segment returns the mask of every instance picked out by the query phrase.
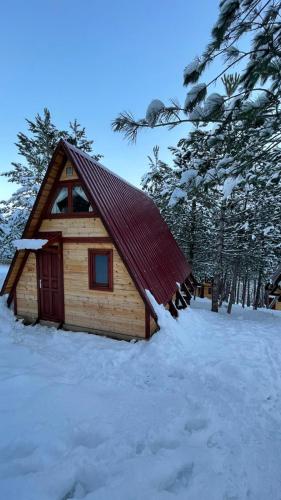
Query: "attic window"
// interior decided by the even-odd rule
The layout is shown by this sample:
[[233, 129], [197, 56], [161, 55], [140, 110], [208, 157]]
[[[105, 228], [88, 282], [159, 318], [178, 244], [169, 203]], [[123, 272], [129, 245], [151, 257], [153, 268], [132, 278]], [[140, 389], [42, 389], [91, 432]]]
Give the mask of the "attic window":
[[73, 174], [73, 167], [71, 166], [67, 166], [66, 169], [66, 177], [71, 177]]
[[79, 184], [68, 181], [58, 189], [51, 210], [51, 215], [76, 214], [85, 214], [93, 212], [93, 209], [83, 188]]
[[62, 187], [57, 194], [54, 202], [52, 208], [51, 213], [54, 214], [60, 214], [67, 213], [68, 211], [68, 188], [66, 187]]
[[92, 212], [93, 210], [84, 191], [82, 187], [78, 185], [74, 185], [72, 189], [72, 204], [73, 212], [80, 212], [78, 213], [85, 212]]

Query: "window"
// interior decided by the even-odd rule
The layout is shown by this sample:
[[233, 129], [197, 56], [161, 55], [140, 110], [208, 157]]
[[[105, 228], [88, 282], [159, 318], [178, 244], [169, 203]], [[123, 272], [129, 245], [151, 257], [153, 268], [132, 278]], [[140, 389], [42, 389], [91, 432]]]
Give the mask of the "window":
[[83, 189], [79, 184], [68, 181], [63, 184], [56, 193], [54, 201], [52, 205], [51, 212], [52, 215], [73, 214], [86, 214], [94, 211]]
[[95, 290], [102, 290], [113, 291], [113, 281], [112, 250], [104, 250], [88, 249], [89, 257], [89, 288]]
[[73, 174], [73, 167], [71, 166], [67, 166], [66, 169], [66, 175], [67, 177], [71, 177]]
[[67, 187], [62, 187], [57, 194], [54, 202], [52, 208], [51, 213], [54, 214], [58, 214], [67, 213], [68, 211], [68, 191]]
[[82, 187], [78, 185], [72, 187], [72, 204], [73, 212], [80, 212], [78, 213], [85, 212], [92, 212], [93, 210], [84, 191]]

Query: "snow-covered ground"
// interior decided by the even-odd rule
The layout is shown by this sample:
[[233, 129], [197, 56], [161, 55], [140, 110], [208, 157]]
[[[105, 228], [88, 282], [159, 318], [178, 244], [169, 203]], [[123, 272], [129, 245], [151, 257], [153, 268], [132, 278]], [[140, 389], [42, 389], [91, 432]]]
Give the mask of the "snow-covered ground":
[[[280, 500], [281, 494], [281, 312], [243, 310], [237, 305], [230, 317], [223, 310], [217, 315], [209, 311], [209, 301], [197, 299], [190, 310], [182, 312], [178, 321], [168, 317], [161, 318], [166, 326], [148, 342], [127, 343], [85, 334], [59, 332], [39, 326], [27, 328], [16, 322], [2, 300], [0, 311], [0, 498], [4, 500], [65, 500], [69, 499], [116, 500]], [[0, 272], [4, 278], [6, 269], [1, 266]]]

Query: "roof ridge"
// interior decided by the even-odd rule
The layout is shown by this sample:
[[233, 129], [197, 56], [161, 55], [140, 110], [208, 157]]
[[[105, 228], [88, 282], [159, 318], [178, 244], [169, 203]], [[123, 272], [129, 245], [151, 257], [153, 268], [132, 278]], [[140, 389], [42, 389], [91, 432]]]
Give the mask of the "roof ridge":
[[143, 194], [144, 196], [149, 198], [151, 201], [151, 199], [147, 193], [146, 193], [141, 189], [132, 184], [128, 181], [102, 164], [98, 161], [96, 160], [87, 153], [83, 151], [76, 146], [64, 139], [60, 139], [66, 146], [68, 148], [72, 149], [79, 154], [95, 164], [97, 166], [106, 171], [120, 180], [132, 188]]

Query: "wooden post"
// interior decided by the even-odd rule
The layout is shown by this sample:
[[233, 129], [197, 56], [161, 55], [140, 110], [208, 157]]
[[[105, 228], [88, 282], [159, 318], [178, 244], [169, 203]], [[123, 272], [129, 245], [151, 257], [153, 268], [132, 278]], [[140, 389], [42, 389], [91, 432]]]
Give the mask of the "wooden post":
[[[179, 289], [176, 293], [176, 305], [177, 309], [185, 309], [187, 307], [187, 303], [184, 298]], [[181, 303], [181, 306], [178, 304]]]
[[174, 318], [177, 318], [178, 316], [178, 311], [175, 305], [171, 299], [168, 303], [169, 305], [169, 311]]

